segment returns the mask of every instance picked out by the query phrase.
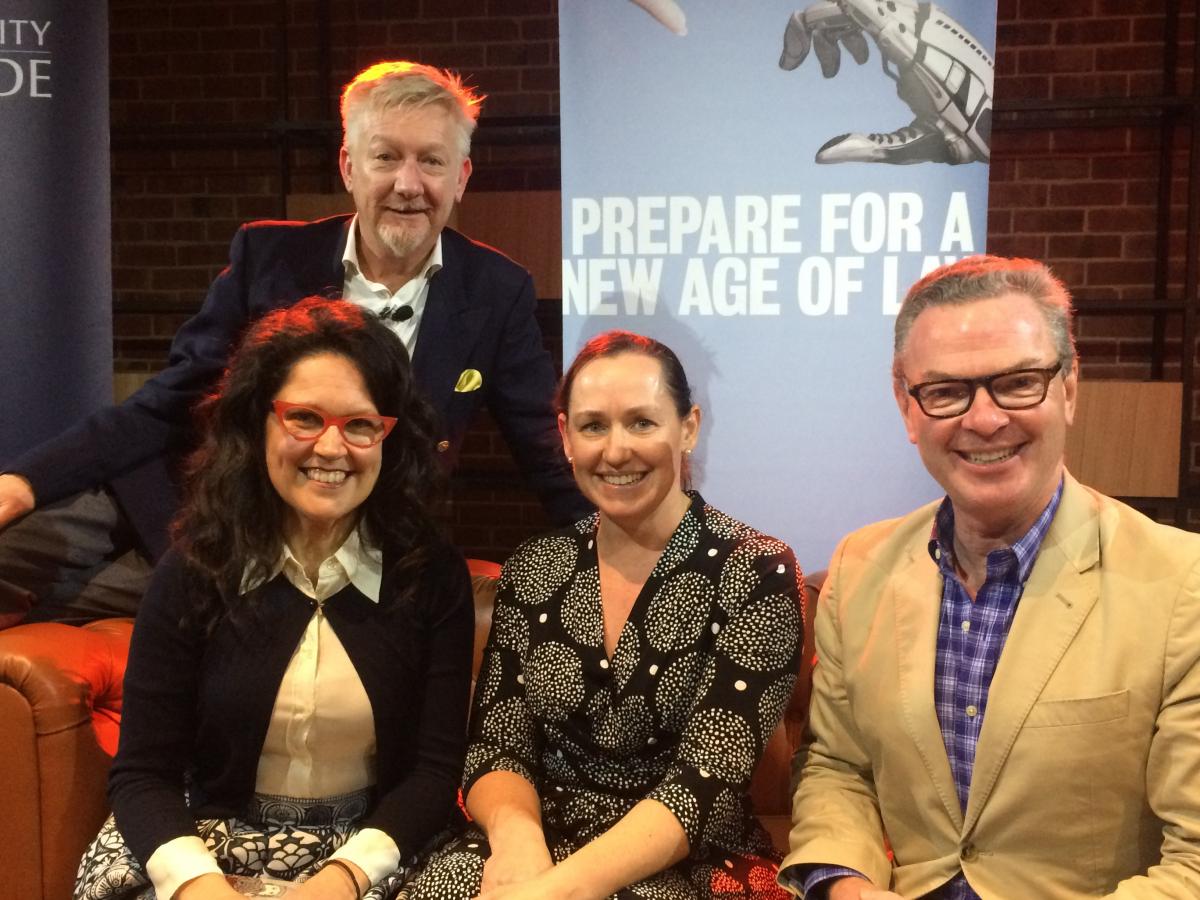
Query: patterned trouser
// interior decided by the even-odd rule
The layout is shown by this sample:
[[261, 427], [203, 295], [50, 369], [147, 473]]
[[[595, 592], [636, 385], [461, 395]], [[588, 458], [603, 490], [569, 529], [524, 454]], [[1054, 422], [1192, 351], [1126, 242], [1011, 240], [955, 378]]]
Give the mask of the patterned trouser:
[[[319, 801], [255, 795], [252, 811], [243, 818], [197, 820], [197, 831], [225, 874], [249, 876], [266, 875], [286, 881], [304, 881], [321, 868], [325, 860], [351, 837], [370, 807], [372, 791], [366, 790]], [[111, 815], [80, 861], [73, 900], [154, 900], [155, 894], [142, 865], [129, 850]], [[411, 872], [415, 860], [406, 860], [400, 868], [386, 876], [364, 895], [364, 900], [392, 900]]]

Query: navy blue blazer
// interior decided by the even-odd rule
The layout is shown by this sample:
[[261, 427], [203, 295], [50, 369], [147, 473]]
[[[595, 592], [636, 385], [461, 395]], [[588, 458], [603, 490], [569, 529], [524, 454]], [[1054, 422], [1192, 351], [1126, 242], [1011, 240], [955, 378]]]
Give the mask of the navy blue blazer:
[[[167, 547], [167, 526], [179, 503], [171, 467], [192, 445], [191, 410], [195, 402], [215, 385], [245, 327], [261, 315], [313, 295], [340, 297], [345, 276], [342, 261], [351, 217], [337, 216], [310, 223], [264, 221], [242, 225], [232, 241], [229, 264], [215, 279], [199, 312], [181, 327], [172, 342], [168, 366], [122, 404], [103, 409], [4, 467], [29, 479], [40, 506], [108, 483], [150, 555], [156, 559]], [[448, 228], [442, 232], [443, 268], [432, 278], [413, 362], [415, 378], [438, 413], [447, 464], [453, 466], [466, 431], [484, 402], [499, 426], [524, 477], [556, 523], [566, 524], [591, 511], [577, 489], [563, 457], [552, 406], [556, 375], [535, 319], [536, 299], [530, 274], [505, 256]], [[481, 388], [468, 392], [454, 392], [461, 372], [470, 368], [482, 373]]]

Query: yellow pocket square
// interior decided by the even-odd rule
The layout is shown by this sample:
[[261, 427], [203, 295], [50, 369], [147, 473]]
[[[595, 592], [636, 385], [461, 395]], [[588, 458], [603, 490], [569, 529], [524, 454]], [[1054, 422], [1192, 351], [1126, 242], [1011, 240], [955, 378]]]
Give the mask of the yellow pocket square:
[[477, 369], [466, 369], [461, 373], [457, 382], [454, 388], [455, 392], [469, 392], [477, 390], [482, 386], [482, 375]]

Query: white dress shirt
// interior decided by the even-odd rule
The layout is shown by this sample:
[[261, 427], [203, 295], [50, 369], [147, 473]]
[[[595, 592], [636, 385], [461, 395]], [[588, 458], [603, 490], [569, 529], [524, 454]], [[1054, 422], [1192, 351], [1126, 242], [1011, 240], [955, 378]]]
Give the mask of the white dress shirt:
[[442, 268], [442, 241], [439, 233], [434, 247], [417, 276], [411, 279], [394, 292], [381, 283], [370, 280], [362, 272], [357, 253], [357, 225], [358, 217], [356, 213], [350, 224], [346, 246], [342, 259], [345, 274], [343, 297], [378, 315], [381, 311], [409, 306], [414, 314], [404, 321], [385, 320], [389, 327], [402, 339], [411, 359], [415, 351], [419, 327], [428, 297], [430, 279]]

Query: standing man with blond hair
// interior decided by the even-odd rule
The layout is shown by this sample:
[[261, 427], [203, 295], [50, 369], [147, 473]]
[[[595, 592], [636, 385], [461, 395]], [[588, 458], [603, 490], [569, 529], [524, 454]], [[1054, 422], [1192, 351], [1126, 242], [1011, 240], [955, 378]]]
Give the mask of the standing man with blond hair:
[[402, 338], [413, 360], [415, 378], [439, 415], [443, 457], [452, 468], [465, 433], [482, 404], [493, 414], [524, 476], [554, 520], [563, 524], [588, 511], [562, 458], [551, 406], [556, 374], [535, 320], [536, 298], [529, 273], [506, 257], [446, 227], [453, 205], [462, 198], [471, 173], [470, 142], [483, 99], [452, 73], [412, 62], [387, 62], [368, 67], [347, 85], [342, 96], [343, 144], [338, 158], [341, 175], [357, 213], [308, 223], [255, 221], [240, 228], [231, 244], [229, 264], [212, 284], [201, 310], [179, 330], [172, 344], [169, 366], [124, 403], [101, 411], [0, 468], [0, 627], [24, 619], [80, 622], [109, 615], [133, 614], [148, 577], [149, 565], [167, 546], [167, 527], [177, 504], [172, 472], [190, 445], [190, 412], [195, 400], [214, 387], [233, 344], [247, 325], [265, 313], [312, 295], [343, 296], [382, 316]]
[[896, 321], [893, 389], [909, 438], [947, 496], [904, 517], [871, 525], [844, 538], [834, 554], [815, 618], [817, 655], [808, 743], [799, 753], [790, 853], [781, 866], [780, 882], [805, 898], [840, 900], [931, 897], [941, 900], [1075, 900], [1090, 897], [1183, 899], [1200, 897], [1200, 536], [1166, 527], [1077, 482], [1064, 467], [1065, 436], [1074, 418], [1079, 378], [1069, 294], [1044, 265], [1031, 261], [975, 256], [934, 271], [908, 291]]

